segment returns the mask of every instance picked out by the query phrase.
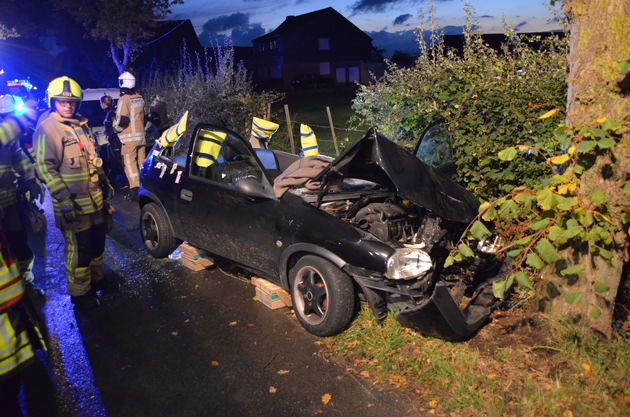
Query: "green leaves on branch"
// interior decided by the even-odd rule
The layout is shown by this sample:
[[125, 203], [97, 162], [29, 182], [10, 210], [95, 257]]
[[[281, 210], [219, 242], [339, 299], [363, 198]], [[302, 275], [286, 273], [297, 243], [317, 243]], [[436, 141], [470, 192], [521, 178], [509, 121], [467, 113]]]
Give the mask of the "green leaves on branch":
[[[628, 182], [619, 185], [619, 189], [593, 189], [587, 196], [581, 193], [581, 174], [591, 168], [593, 159], [615, 152], [619, 137], [613, 129], [620, 125], [604, 119], [600, 128], [592, 129], [557, 129], [557, 141], [565, 150], [554, 154], [554, 149], [518, 145], [499, 151], [499, 158], [506, 161], [514, 161], [520, 154], [535, 152], [540, 155], [544, 155], [552, 174], [536, 188], [518, 187], [511, 193], [492, 202], [484, 202], [480, 205], [478, 218], [468, 230], [465, 237], [478, 239], [490, 233], [479, 219], [495, 222], [507, 244], [502, 250], [503, 254], [513, 260], [514, 270], [505, 280], [493, 283], [493, 292], [499, 298], [516, 282], [523, 289], [533, 290], [532, 277], [537, 276], [546, 266], [561, 260], [560, 251], [570, 247], [586, 256], [585, 264], [592, 264], [592, 258], [597, 256], [607, 261], [612, 259], [612, 249], [615, 225], [609, 214], [613, 212], [610, 201], [620, 194], [630, 194], [630, 186]], [[565, 259], [569, 264], [560, 271], [560, 275], [569, 278], [591, 272], [581, 264], [570, 264], [570, 259]], [[452, 262], [464, 259], [470, 249], [462, 243], [449, 257]], [[595, 292], [602, 293], [610, 288], [590, 276]], [[580, 303], [581, 294], [565, 294], [565, 301], [571, 304]], [[630, 217], [627, 207], [621, 216], [623, 224], [630, 224]], [[579, 173], [572, 168], [577, 166], [583, 167]]]
[[[419, 29], [417, 38], [420, 54], [412, 67], [403, 67], [390, 62], [383, 76], [360, 88], [353, 103], [356, 121], [362, 124], [377, 127], [381, 133], [412, 149], [430, 123], [440, 120], [445, 122], [453, 139], [453, 151], [457, 166], [458, 181], [481, 199], [491, 201], [521, 185], [534, 187], [547, 168], [545, 159], [536, 153], [536, 149], [554, 145], [553, 131], [564, 118], [567, 93], [565, 74], [567, 48], [566, 37], [550, 37], [543, 40], [531, 35], [519, 35], [506, 26], [505, 31], [505, 43], [499, 52], [485, 43], [480, 32], [473, 24], [466, 29], [463, 47], [457, 52], [449, 50], [439, 28]], [[515, 164], [508, 163], [520, 150], [510, 148], [525, 143], [533, 155]], [[429, 33], [435, 41], [433, 45], [424, 42]], [[466, 9], [465, 15], [473, 22], [472, 11]], [[541, 110], [550, 110], [545, 118], [540, 119]], [[497, 153], [507, 148], [505, 152], [497, 158]]]

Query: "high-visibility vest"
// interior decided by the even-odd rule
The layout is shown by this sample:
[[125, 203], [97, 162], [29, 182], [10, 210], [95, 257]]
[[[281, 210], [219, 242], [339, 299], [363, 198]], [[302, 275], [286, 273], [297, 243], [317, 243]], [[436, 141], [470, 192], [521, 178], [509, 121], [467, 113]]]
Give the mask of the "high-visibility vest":
[[202, 168], [206, 168], [216, 162], [223, 144], [228, 134], [224, 132], [208, 131], [202, 130], [199, 134], [194, 153], [195, 157], [194, 161], [196, 165]]
[[159, 140], [161, 147], [165, 147], [174, 146], [175, 144], [183, 134], [186, 130], [187, 126], [188, 111], [186, 111], [179, 121], [163, 132]]
[[270, 140], [272, 136], [278, 129], [279, 125], [273, 122], [262, 119], [261, 118], [253, 117], [252, 124], [250, 141], [254, 148], [266, 148], [266, 145]]
[[[11, 308], [21, 302], [24, 296], [25, 287], [23, 279], [13, 256], [6, 251], [7, 240], [4, 232], [0, 232], [0, 377], [16, 372], [21, 366], [35, 358], [33, 343], [25, 326], [11, 320]], [[36, 329], [39, 339], [43, 340], [40, 332]]]
[[316, 136], [312, 129], [307, 125], [301, 123], [300, 130], [302, 153], [303, 156], [314, 156], [319, 155], [319, 150]]

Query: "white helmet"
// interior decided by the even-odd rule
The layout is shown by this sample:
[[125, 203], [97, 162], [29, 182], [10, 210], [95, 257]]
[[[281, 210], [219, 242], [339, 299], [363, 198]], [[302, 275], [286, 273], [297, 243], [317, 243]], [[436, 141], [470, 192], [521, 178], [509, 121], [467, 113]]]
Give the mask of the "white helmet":
[[3, 95], [1, 96], [0, 97], [0, 114], [5, 114], [12, 113], [15, 109], [15, 100], [13, 96], [11, 95]]
[[118, 77], [119, 81], [119, 86], [122, 88], [126, 88], [131, 89], [135, 88], [136, 83], [136, 79], [135, 78], [131, 73], [126, 71], [127, 72], [124, 72]]

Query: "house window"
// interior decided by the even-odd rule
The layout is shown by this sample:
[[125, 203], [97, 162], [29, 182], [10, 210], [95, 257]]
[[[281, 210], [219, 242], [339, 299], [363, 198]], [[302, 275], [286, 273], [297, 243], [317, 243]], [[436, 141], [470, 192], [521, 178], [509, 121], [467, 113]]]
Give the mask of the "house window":
[[360, 74], [359, 67], [352, 67], [348, 68], [348, 81], [352, 82], [361, 80], [360, 79]]
[[320, 68], [320, 75], [330, 75], [330, 63], [328, 62], [323, 62], [319, 64]]
[[336, 77], [337, 83], [345, 83], [346, 81], [346, 68], [344, 67], [340, 67], [336, 68]]
[[329, 50], [330, 48], [329, 42], [329, 38], [319, 38], [319, 50]]
[[269, 48], [270, 50], [274, 50], [277, 49], [277, 41], [275, 40], [273, 40], [269, 42]]

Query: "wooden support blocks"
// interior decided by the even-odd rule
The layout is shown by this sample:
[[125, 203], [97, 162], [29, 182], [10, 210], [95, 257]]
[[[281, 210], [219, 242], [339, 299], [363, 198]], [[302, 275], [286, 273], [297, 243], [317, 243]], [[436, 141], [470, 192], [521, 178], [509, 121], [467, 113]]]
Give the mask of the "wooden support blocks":
[[214, 262], [212, 258], [209, 253], [203, 250], [186, 243], [182, 243], [178, 248], [181, 253], [181, 257], [182, 265], [194, 271], [198, 271], [206, 269], [213, 266]]
[[261, 278], [253, 277], [251, 279], [252, 284], [256, 287], [256, 298], [270, 309], [275, 309], [287, 306], [291, 308], [292, 304], [290, 294], [279, 286]]

